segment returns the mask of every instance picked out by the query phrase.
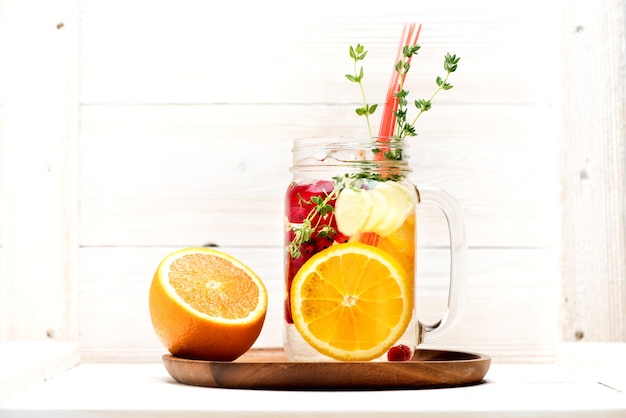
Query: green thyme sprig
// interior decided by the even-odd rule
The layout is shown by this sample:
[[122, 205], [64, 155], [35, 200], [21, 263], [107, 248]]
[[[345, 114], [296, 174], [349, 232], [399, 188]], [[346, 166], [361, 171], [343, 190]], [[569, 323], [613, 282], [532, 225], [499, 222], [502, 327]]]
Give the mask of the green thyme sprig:
[[425, 112], [431, 109], [432, 105], [432, 101], [439, 92], [443, 90], [449, 90], [453, 88], [453, 85], [448, 82], [450, 75], [457, 70], [458, 64], [461, 58], [447, 53], [444, 59], [444, 69], [446, 73], [444, 77], [438, 76], [436, 79], [436, 83], [437, 87], [430, 97], [429, 99], [423, 99], [415, 100], [414, 104], [418, 110], [418, 112], [410, 125], [414, 126], [420, 116]]
[[[418, 112], [412, 120], [408, 120], [408, 101], [409, 91], [404, 88], [404, 80], [411, 67], [410, 62], [412, 57], [420, 51], [421, 45], [405, 45], [402, 49], [402, 56], [395, 65], [394, 69], [398, 74], [401, 81], [398, 89], [394, 94], [398, 101], [398, 106], [394, 113], [396, 121], [392, 138], [397, 141], [403, 140], [407, 137], [417, 135], [415, 124], [422, 114], [431, 109], [433, 100], [438, 93], [443, 90], [449, 90], [454, 87], [448, 80], [451, 74], [457, 70], [460, 57], [447, 53], [444, 58], [444, 68], [446, 72], [444, 76], [437, 76], [435, 90], [428, 99], [418, 99], [413, 102]], [[356, 109], [357, 114], [366, 118], [369, 135], [373, 138], [369, 116], [376, 110], [377, 104], [367, 104], [362, 80], [363, 76], [363, 66], [357, 71], [357, 62], [363, 60], [368, 52], [360, 43], [356, 47], [350, 46], [350, 56], [354, 62], [354, 75], [345, 75], [349, 80], [359, 84], [363, 101], [363, 106]], [[391, 154], [387, 153], [386, 158], [394, 160], [402, 160], [402, 155], [395, 155], [391, 150]]]
[[358, 43], [355, 47], [350, 46], [349, 50], [350, 56], [353, 60], [354, 68], [354, 74], [346, 74], [345, 77], [350, 81], [358, 84], [361, 92], [363, 106], [356, 109], [357, 115], [365, 117], [370, 137], [373, 137], [369, 116], [373, 114], [376, 111], [378, 104], [368, 104], [366, 98], [364, 88], [362, 82], [364, 75], [363, 67], [362, 66], [357, 70], [357, 63], [365, 59], [368, 51], [365, 51], [364, 46]]
[[403, 88], [406, 75], [409, 71], [410, 67], [410, 61], [413, 55], [417, 54], [421, 47], [418, 45], [405, 45], [402, 51], [403, 53], [401, 59], [395, 64], [394, 68], [397, 73], [401, 81], [397, 92], [394, 93], [398, 101], [398, 108], [394, 113], [396, 117], [397, 132], [393, 138], [402, 139], [408, 136], [416, 136], [417, 134], [414, 127], [414, 123], [409, 123], [407, 120], [407, 107], [408, 103], [407, 98], [410, 92]]

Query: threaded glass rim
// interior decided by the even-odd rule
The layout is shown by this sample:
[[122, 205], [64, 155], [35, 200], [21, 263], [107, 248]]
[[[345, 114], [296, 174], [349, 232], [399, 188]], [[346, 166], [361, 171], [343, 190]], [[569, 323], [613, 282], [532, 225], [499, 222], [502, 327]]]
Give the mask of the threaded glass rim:
[[405, 175], [411, 171], [408, 161], [409, 157], [407, 151], [409, 147], [408, 142], [393, 140], [388, 138], [322, 137], [315, 138], [299, 138], [294, 140], [292, 151], [293, 163], [290, 172], [316, 171], [332, 169], [336, 170], [343, 169], [348, 172], [383, 170], [392, 170]]

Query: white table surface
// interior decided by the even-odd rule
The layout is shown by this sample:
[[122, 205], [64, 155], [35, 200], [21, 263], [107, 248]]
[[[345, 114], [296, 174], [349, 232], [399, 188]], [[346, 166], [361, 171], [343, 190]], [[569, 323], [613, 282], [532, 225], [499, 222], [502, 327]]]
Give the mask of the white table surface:
[[492, 364], [484, 383], [467, 387], [439, 389], [334, 392], [330, 391], [280, 391], [221, 389], [189, 386], [176, 383], [169, 375], [161, 363], [139, 364], [87, 364], [78, 365], [41, 384], [15, 394], [0, 404], [0, 417], [22, 418], [51, 417], [114, 417], [118, 418], [133, 417], [266, 417], [289, 416], [328, 417], [512, 417], [626, 417], [626, 398], [623, 375], [619, 374], [604, 381], [586, 373], [579, 373], [554, 364]]

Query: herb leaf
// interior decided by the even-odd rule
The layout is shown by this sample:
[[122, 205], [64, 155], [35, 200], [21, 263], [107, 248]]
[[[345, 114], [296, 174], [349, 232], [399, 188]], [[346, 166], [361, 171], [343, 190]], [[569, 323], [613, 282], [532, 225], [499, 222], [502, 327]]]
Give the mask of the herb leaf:
[[377, 108], [376, 104], [368, 105], [362, 81], [364, 77], [364, 71], [362, 66], [357, 69], [357, 62], [364, 60], [368, 52], [363, 45], [359, 44], [355, 46], [349, 46], [349, 52], [351, 59], [352, 57], [354, 67], [353, 70], [354, 74], [346, 74], [345, 77], [350, 81], [358, 84], [361, 92], [363, 106], [355, 109], [357, 115], [365, 117], [370, 137], [372, 137], [371, 123], [370, 122], [369, 116], [373, 114]]
[[449, 75], [457, 70], [460, 57], [447, 53], [444, 58], [444, 69], [446, 72], [445, 77], [437, 76], [436, 81], [437, 87], [429, 99], [421, 99], [415, 101], [415, 105], [419, 112], [412, 121], [412, 125], [414, 125], [419, 117], [426, 111], [430, 110], [434, 98], [441, 90], [449, 90], [454, 87], [448, 81]]
[[[413, 102], [418, 112], [412, 120], [408, 120], [408, 101], [409, 91], [404, 88], [403, 81], [399, 86], [398, 90], [394, 93], [398, 103], [398, 107], [393, 113], [396, 118], [396, 122], [393, 132], [393, 140], [402, 142], [407, 136], [417, 136], [415, 125], [420, 116], [425, 112], [431, 109], [433, 100], [440, 91], [453, 89], [453, 85], [448, 81], [449, 75], [457, 70], [460, 58], [453, 54], [447, 53], [444, 58], [444, 65], [445, 75], [436, 77], [436, 89], [428, 99], [418, 99]], [[350, 81], [359, 84], [363, 105], [355, 110], [357, 114], [366, 118], [369, 135], [373, 138], [369, 117], [378, 109], [376, 104], [371, 105], [367, 103], [362, 82], [364, 74], [362, 66], [357, 69], [357, 63], [363, 60], [367, 54], [363, 45], [358, 44], [349, 48], [350, 56], [354, 62], [354, 74], [345, 74], [346, 78]], [[411, 68], [410, 59], [420, 51], [421, 45], [405, 45], [402, 49], [402, 57], [395, 63], [394, 68], [402, 81]], [[392, 155], [388, 155], [387, 159], [397, 159]]]

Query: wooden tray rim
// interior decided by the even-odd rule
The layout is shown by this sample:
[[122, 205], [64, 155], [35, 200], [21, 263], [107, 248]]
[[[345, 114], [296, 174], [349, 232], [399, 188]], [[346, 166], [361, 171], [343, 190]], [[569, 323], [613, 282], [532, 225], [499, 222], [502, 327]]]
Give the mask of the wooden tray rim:
[[491, 358], [483, 354], [459, 351], [419, 349], [412, 360], [405, 362], [297, 362], [287, 361], [282, 349], [253, 349], [235, 361], [211, 361], [179, 358], [169, 354], [163, 354], [162, 359], [166, 369], [172, 378], [179, 383], [195, 386], [238, 389], [295, 390], [355, 390], [440, 388], [473, 385], [483, 383], [491, 363]]

